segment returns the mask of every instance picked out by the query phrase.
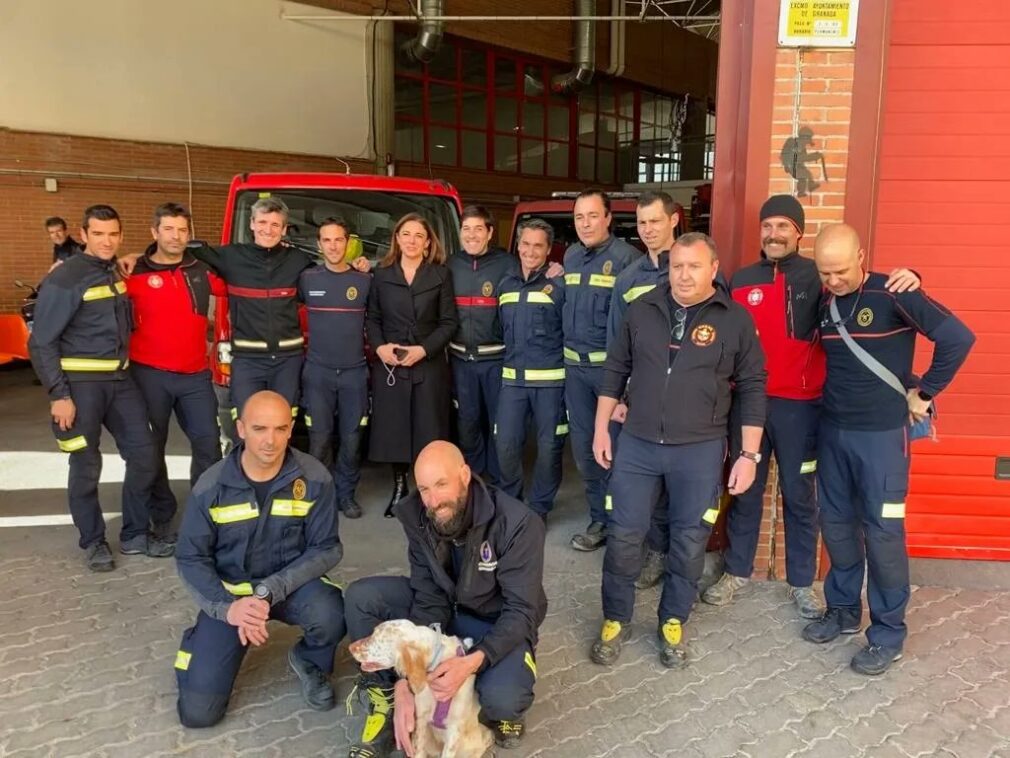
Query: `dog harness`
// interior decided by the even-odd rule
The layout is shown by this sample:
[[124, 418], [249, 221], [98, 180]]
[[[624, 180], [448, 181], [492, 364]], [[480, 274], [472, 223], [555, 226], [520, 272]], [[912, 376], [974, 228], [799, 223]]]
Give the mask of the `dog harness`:
[[[431, 724], [438, 729], [446, 729], [445, 722], [451, 706], [452, 698], [444, 701], [437, 701], [436, 706], [431, 719]], [[438, 644], [433, 654], [432, 660], [428, 668], [429, 673], [438, 665], [442, 650], [442, 639], [440, 634]], [[467, 654], [464, 646], [461, 644], [457, 646], [456, 653], [456, 657], [462, 657]]]

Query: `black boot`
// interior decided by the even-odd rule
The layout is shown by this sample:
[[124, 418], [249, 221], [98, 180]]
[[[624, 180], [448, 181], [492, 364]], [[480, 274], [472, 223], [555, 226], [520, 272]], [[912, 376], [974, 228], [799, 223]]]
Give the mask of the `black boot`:
[[394, 470], [394, 487], [390, 501], [384, 512], [384, 518], [394, 518], [394, 507], [399, 500], [405, 497], [409, 494], [409, 490], [406, 471]]

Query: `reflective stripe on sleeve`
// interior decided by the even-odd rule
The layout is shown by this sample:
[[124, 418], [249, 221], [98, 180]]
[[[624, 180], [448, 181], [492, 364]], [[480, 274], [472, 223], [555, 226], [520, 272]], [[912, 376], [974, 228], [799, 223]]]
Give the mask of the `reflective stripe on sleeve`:
[[57, 440], [60, 450], [64, 452], [74, 452], [83, 449], [87, 447], [87, 442], [85, 436], [79, 435], [80, 436], [65, 440]]
[[631, 288], [626, 292], [622, 296], [625, 302], [630, 303], [632, 302], [642, 295], [656, 288], [656, 284], [650, 284], [648, 285], [642, 285]]
[[245, 582], [234, 584], [222, 580], [223, 587], [231, 594], [237, 596], [249, 596], [253, 595], [253, 588], [251, 582]]
[[507, 292], [499, 295], [498, 301], [499, 305], [512, 304], [518, 303], [520, 298], [520, 292]]

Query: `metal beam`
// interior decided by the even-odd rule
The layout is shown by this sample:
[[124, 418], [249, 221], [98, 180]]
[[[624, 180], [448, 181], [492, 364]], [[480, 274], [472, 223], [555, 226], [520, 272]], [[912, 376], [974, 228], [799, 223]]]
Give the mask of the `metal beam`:
[[369, 21], [416, 22], [420, 20], [426, 20], [450, 22], [500, 22], [563, 21], [654, 21], [680, 23], [691, 22], [708, 22], [716, 25], [720, 20], [720, 15], [706, 16], [687, 16], [683, 15], [673, 16], [646, 16], [642, 19], [637, 15], [571, 16], [456, 16], [391, 15], [379, 16], [351, 14], [336, 15], [292, 14], [281, 13], [281, 19], [291, 21]]

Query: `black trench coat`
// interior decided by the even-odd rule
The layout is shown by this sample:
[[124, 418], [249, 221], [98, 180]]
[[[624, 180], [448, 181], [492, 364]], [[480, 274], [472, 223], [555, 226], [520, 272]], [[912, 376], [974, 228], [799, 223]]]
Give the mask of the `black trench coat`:
[[412, 463], [421, 449], [433, 440], [450, 438], [450, 384], [446, 347], [457, 326], [456, 308], [450, 273], [446, 266], [423, 263], [417, 271], [413, 282], [409, 287], [399, 264], [375, 270], [367, 311], [366, 332], [373, 350], [383, 344], [422, 345], [428, 357], [411, 367], [398, 367], [393, 370], [394, 384], [381, 360], [376, 357], [372, 367], [373, 404], [368, 457], [375, 462]]

